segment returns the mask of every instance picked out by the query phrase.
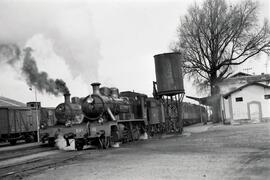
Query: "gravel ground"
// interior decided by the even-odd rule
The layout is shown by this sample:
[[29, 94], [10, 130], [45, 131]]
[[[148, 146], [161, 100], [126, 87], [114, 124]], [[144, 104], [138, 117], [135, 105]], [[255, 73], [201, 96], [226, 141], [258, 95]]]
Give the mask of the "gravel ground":
[[75, 161], [71, 164], [47, 170], [41, 173], [27, 178], [28, 179], [48, 180], [61, 179], [106, 179], [128, 180], [153, 179], [199, 179], [221, 180], [224, 179], [229, 180], [233, 179], [248, 180], [259, 179], [263, 180], [270, 179], [270, 123], [263, 123], [261, 124], [253, 124], [237, 126], [211, 125], [206, 127], [202, 126], [198, 126], [187, 128], [183, 136], [169, 136], [159, 139], [152, 139], [145, 141], [140, 141], [129, 144], [125, 144], [117, 149], [111, 149], [97, 153], [92, 153], [91, 150], [87, 150]]

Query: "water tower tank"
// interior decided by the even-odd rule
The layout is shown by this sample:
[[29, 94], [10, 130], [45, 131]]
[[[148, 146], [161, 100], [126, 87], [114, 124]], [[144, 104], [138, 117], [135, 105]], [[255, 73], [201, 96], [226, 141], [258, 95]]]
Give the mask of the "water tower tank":
[[156, 78], [158, 95], [168, 95], [170, 96], [181, 93], [184, 93], [183, 77], [182, 68], [182, 57], [180, 53], [166, 53], [162, 54], [159, 54], [154, 56], [155, 62]]

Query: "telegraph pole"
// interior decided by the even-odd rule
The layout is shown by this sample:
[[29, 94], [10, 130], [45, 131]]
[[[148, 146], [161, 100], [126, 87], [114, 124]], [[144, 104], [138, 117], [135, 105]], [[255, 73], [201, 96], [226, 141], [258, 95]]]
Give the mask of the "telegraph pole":
[[[38, 114], [38, 109], [37, 96], [37, 92], [36, 87], [34, 87], [34, 91], [35, 99], [34, 98], [35, 102], [35, 112], [36, 118], [37, 132], [37, 142], [40, 142], [40, 133], [39, 135], [40, 131], [40, 126]], [[32, 91], [32, 87], [30, 87], [29, 90]]]
[[36, 117], [37, 131], [37, 142], [40, 142], [40, 127], [39, 123], [38, 110], [37, 96], [36, 87], [34, 87], [35, 89], [34, 88], [35, 96], [35, 103]]
[[269, 55], [267, 60], [266, 58], [265, 69], [266, 67], [266, 69], [265, 73], [268, 74], [268, 67]]

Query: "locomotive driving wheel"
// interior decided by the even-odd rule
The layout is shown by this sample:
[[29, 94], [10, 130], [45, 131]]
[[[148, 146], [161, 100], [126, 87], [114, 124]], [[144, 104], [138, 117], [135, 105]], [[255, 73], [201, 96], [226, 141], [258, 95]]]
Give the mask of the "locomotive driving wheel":
[[105, 137], [103, 145], [103, 149], [108, 149], [111, 145], [111, 137], [107, 136], [109, 137]]
[[110, 136], [104, 137], [106, 136], [101, 136], [100, 138], [99, 136], [99, 141], [98, 148], [101, 149], [108, 149], [111, 145], [111, 137]]
[[84, 142], [82, 139], [75, 139], [75, 148], [78, 152], [79, 151], [83, 150]]
[[132, 132], [132, 139], [136, 141], [137, 140], [139, 140], [140, 136], [140, 131], [138, 126], [137, 125], [134, 129], [133, 127], [131, 134]]

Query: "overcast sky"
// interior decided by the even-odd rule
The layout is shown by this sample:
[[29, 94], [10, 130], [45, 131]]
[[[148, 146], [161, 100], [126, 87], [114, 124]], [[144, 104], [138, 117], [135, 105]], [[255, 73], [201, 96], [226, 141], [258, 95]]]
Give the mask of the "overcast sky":
[[[39, 69], [48, 73], [51, 78], [61, 78], [66, 81], [72, 95], [81, 97], [86, 95], [91, 92], [90, 83], [99, 81], [103, 86], [116, 87], [121, 91], [128, 90], [132, 90], [151, 95], [152, 91], [152, 81], [155, 80], [154, 55], [161, 53], [169, 52], [169, 46], [172, 41], [176, 39], [176, 29], [180, 19], [186, 12], [188, 7], [196, 1], [179, 0], [159, 1], [150, 0], [140, 1], [129, 1], [125, 0], [109, 1], [67, 1], [63, 0], [56, 3], [52, 1], [6, 0], [1, 0], [0, 5], [0, 39], [1, 43], [16, 43], [22, 48], [30, 45], [34, 50], [33, 55], [37, 62]], [[0, 69], [0, 95], [25, 102], [34, 100], [34, 92], [30, 90], [23, 77], [11, 67], [1, 62]], [[246, 68], [252, 67], [249, 73], [255, 72], [256, 74], [266, 72], [265, 64], [268, 56], [261, 56], [259, 61], [248, 63], [239, 68], [239, 71]], [[38, 93], [38, 100], [41, 101], [43, 106], [54, 106], [62, 101], [63, 97], [55, 97], [52, 95]], [[270, 18], [269, 11], [269, 4], [268, 0], [261, 0], [261, 16]], [[186, 94], [189, 95], [198, 96], [194, 88], [188, 80], [185, 84]], [[269, 61], [268, 74], [270, 71], [270, 63]], [[203, 2], [199, 0], [198, 3]]]

